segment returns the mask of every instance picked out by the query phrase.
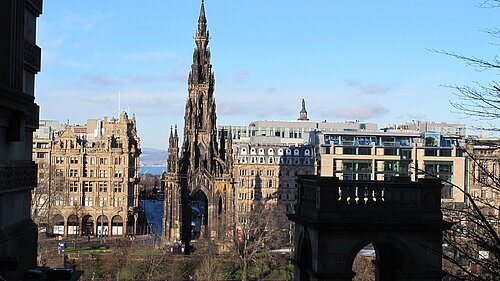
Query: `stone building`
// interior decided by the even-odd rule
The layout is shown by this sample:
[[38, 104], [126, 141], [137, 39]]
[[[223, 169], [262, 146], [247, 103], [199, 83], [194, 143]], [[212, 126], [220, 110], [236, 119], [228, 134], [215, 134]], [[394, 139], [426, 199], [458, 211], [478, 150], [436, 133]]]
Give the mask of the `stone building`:
[[185, 112], [184, 141], [179, 155], [177, 128], [171, 134], [168, 151], [168, 171], [163, 174], [162, 180], [165, 191], [164, 220], [164, 239], [171, 242], [182, 241], [189, 246], [190, 241], [202, 238], [215, 240], [222, 242], [232, 238], [234, 211], [233, 197], [234, 191], [232, 175], [232, 151], [231, 136], [226, 144], [225, 139], [217, 140], [216, 114], [216, 106], [214, 96], [215, 80], [210, 61], [211, 53], [208, 44], [210, 39], [205, 12], [204, 3], [202, 2], [195, 39], [196, 45], [193, 56], [193, 61], [188, 80], [188, 95]]
[[[39, 107], [35, 102], [35, 76], [40, 70], [41, 49], [36, 44], [36, 28], [37, 18], [42, 12], [42, 0], [2, 0], [0, 4], [0, 259], [0, 271], [15, 270], [8, 272], [2, 272], [2, 276], [8, 280], [21, 280], [28, 269], [36, 267], [37, 235], [36, 226], [30, 218], [30, 209], [31, 191], [36, 185], [36, 167], [31, 158], [31, 150], [32, 134], [38, 126]], [[17, 259], [17, 268], [10, 268], [3, 258], [10, 258]]]
[[313, 146], [285, 146], [242, 143], [237, 143], [233, 145], [235, 159], [234, 164], [235, 200], [238, 222], [241, 223], [244, 218], [243, 214], [251, 211], [255, 202], [263, 202], [278, 203], [282, 205], [286, 208], [287, 213], [291, 213], [296, 202], [297, 198], [297, 185], [296, 180], [298, 175], [313, 175], [315, 170], [314, 165]]
[[478, 139], [470, 139], [467, 145], [468, 156], [469, 160], [468, 165], [469, 177], [469, 192], [477, 204], [482, 208], [486, 208], [485, 214], [498, 217], [500, 208], [500, 192], [498, 184], [498, 180], [500, 177], [500, 139], [490, 139], [480, 138]]
[[33, 141], [33, 157], [38, 165], [38, 186], [33, 193], [33, 212], [34, 218], [43, 229], [50, 233], [62, 235], [122, 235], [136, 233], [137, 229], [138, 208], [138, 180], [140, 145], [140, 140], [137, 133], [135, 116], [130, 119], [126, 113], [122, 113], [119, 119], [88, 120], [85, 126], [76, 125], [72, 126], [66, 124], [60, 131], [50, 130], [39, 130]]

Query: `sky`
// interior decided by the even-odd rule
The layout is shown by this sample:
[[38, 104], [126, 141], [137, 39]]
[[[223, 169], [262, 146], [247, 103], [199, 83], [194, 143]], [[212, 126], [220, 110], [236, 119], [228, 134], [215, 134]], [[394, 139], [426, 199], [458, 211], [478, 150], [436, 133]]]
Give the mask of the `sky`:
[[[499, 77], [494, 71], [478, 71], [453, 58], [432, 51], [445, 51], [493, 60], [499, 48], [494, 39], [483, 30], [497, 28], [500, 9], [479, 8], [480, 0], [421, 0], [417, 1], [373, 0], [346, 1], [336, 0], [299, 1], [295, 0], [206, 0], [205, 6], [211, 38], [212, 62], [216, 80], [218, 125], [246, 125], [255, 120], [293, 120], [298, 118], [302, 99], [305, 99], [310, 119], [331, 121], [357, 120], [378, 123], [380, 127], [419, 120], [427, 120], [466, 124], [471, 127], [479, 124], [476, 120], [464, 118], [449, 103], [458, 99], [449, 85], [471, 85], [475, 82], [487, 84]], [[38, 21], [37, 43], [42, 49], [42, 69], [36, 80], [36, 101], [41, 107], [41, 118], [81, 124], [88, 119], [116, 116], [121, 108], [136, 116], [142, 147], [166, 149], [170, 127], [176, 124], [182, 129], [184, 125], [184, 109], [187, 96], [187, 77], [191, 64], [200, 5], [200, 0], [150, 0], [144, 1], [122, 0], [90, 0], [84, 1], [44, 0], [44, 11]]]

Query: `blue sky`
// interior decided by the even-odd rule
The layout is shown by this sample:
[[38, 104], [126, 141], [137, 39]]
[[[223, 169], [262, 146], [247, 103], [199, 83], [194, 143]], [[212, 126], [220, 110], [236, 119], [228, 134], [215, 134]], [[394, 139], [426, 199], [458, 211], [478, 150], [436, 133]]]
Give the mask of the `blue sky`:
[[[449, 102], [456, 99], [452, 90], [441, 85], [486, 83], [499, 78], [494, 72], [476, 70], [453, 58], [434, 53], [430, 49], [443, 50], [490, 59], [499, 51], [495, 40], [481, 30], [498, 27], [498, 9], [477, 8], [481, 0], [357, 1], [323, 0], [304, 1], [284, 0], [206, 0], [206, 10], [211, 37], [212, 63], [215, 74], [218, 123], [226, 125], [246, 125], [252, 121], [267, 119], [289, 120], [298, 118], [301, 98], [306, 99], [310, 119], [334, 121], [358, 120], [378, 123], [382, 126], [416, 120], [430, 120], [473, 125], [477, 123], [454, 112]], [[38, 22], [38, 43], [42, 48], [42, 72], [37, 76], [36, 101], [41, 107], [41, 118], [84, 123], [86, 119], [117, 115], [119, 91], [122, 107], [136, 114], [142, 147], [167, 148], [169, 127], [176, 124], [183, 128], [184, 104], [187, 94], [187, 76], [191, 62], [200, 4], [198, 0], [99, 1], [95, 0], [81, 1], [53, 0], [44, 2], [44, 12]]]

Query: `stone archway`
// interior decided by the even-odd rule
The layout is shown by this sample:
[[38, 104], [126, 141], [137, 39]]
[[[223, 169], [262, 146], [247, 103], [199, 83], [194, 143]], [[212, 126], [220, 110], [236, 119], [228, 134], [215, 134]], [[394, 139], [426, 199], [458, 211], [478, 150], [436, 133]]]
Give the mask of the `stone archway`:
[[87, 236], [95, 235], [94, 234], [94, 220], [92, 216], [90, 215], [84, 215], [82, 219], [82, 235]]
[[65, 233], [64, 225], [65, 226], [64, 218], [62, 215], [58, 214], [54, 216], [52, 221], [53, 223], [53, 234], [56, 235], [64, 235]]
[[312, 260], [311, 255], [312, 257], [311, 249], [310, 240], [307, 234], [306, 228], [303, 233], [298, 247], [297, 258], [297, 265], [295, 275], [299, 277], [295, 280], [304, 281], [310, 281], [310, 272], [312, 268], [311, 266]]
[[80, 224], [79, 220], [77, 216], [73, 214], [68, 217], [67, 224], [67, 235], [79, 235], [80, 233]]
[[[302, 176], [299, 180], [299, 198], [296, 214], [288, 214], [289, 218], [296, 223], [297, 241], [295, 280], [304, 280], [317, 281], [321, 280], [350, 281], [355, 277], [352, 266], [357, 253], [371, 242], [376, 253], [375, 281], [403, 281], [418, 280], [437, 281], [442, 279], [441, 267], [442, 263], [442, 232], [451, 225], [443, 221], [440, 206], [441, 190], [442, 184], [437, 180], [422, 179], [414, 183], [405, 178], [396, 178], [392, 181], [342, 181], [336, 178], [309, 176]], [[304, 243], [308, 236], [310, 243]], [[307, 253], [311, 254], [311, 263]]]
[[121, 216], [117, 215], [112, 218], [111, 223], [112, 226], [111, 233], [112, 236], [122, 235], [124, 234], [123, 227], [123, 219]]
[[208, 210], [209, 208], [207, 195], [201, 189], [197, 189], [199, 190], [195, 191], [191, 199], [191, 209], [192, 213], [191, 222], [191, 239], [198, 239], [204, 237], [207, 233], [209, 223], [209, 219]]
[[107, 216], [103, 215], [102, 215], [98, 217], [97, 222], [97, 235], [100, 236], [107, 236], [110, 234], [109, 227], [109, 221]]

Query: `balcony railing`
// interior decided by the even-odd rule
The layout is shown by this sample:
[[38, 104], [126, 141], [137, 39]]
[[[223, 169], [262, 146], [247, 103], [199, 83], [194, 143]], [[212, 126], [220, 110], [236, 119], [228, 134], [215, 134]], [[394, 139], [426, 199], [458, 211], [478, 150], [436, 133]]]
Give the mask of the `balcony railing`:
[[411, 182], [409, 178], [401, 177], [395, 177], [393, 181], [344, 181], [337, 178], [333, 178], [310, 176], [303, 176], [298, 180], [300, 184], [299, 197], [296, 213], [308, 216], [316, 216], [321, 217], [326, 214], [347, 215], [354, 213], [363, 212], [369, 215], [373, 213], [384, 212], [397, 212], [410, 213], [416, 211], [429, 211], [436, 212], [440, 207], [440, 197], [442, 185], [439, 180], [420, 179], [418, 182]]

